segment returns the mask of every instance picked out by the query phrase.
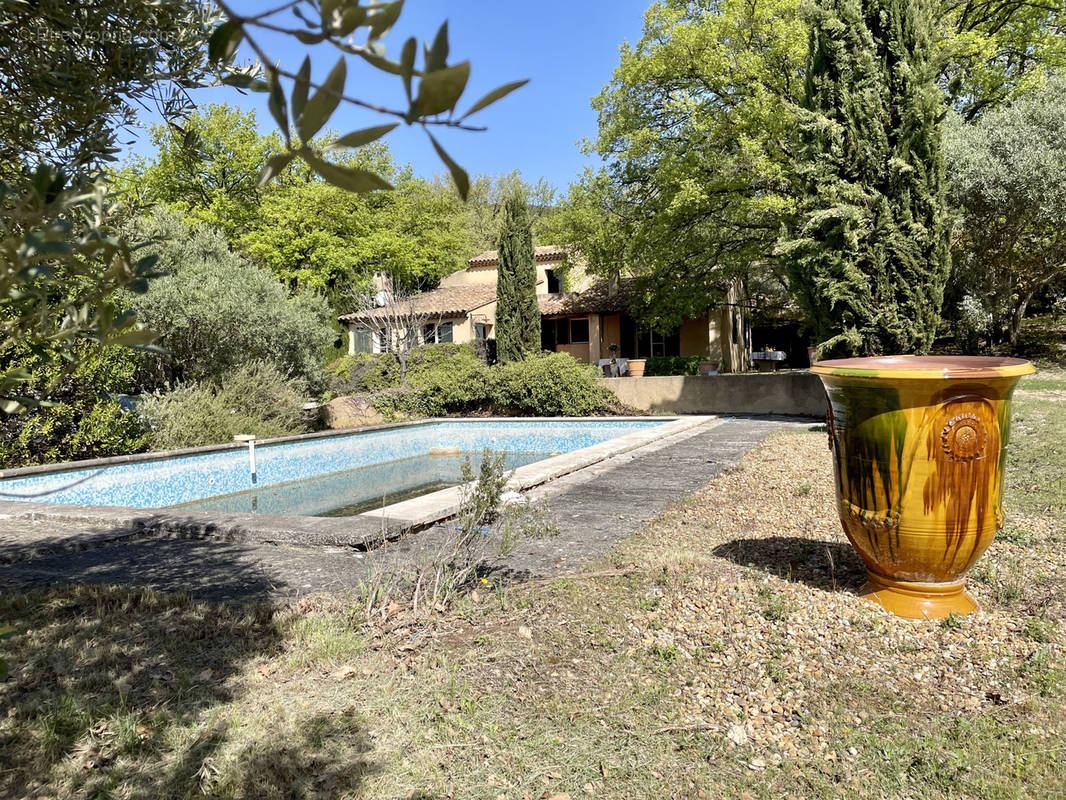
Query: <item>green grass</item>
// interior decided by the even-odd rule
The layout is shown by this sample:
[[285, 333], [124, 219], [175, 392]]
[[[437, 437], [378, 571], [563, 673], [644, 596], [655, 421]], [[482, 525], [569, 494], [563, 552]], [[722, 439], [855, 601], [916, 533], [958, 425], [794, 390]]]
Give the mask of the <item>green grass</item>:
[[[478, 603], [464, 599], [454, 614], [396, 618], [383, 628], [369, 628], [346, 600], [304, 601], [288, 610], [209, 604], [128, 589], [87, 587], [0, 596], [0, 620], [16, 629], [0, 646], [13, 678], [0, 686], [0, 797], [125, 798], [423, 798], [588, 798], [799, 797], [1016, 798], [1066, 796], [1066, 767], [1061, 750], [1066, 718], [1061, 576], [1048, 566], [1061, 551], [1066, 497], [1066, 405], [1028, 378], [1018, 391], [1006, 482], [1008, 523], [1003, 535], [971, 573], [986, 611], [979, 617], [950, 617], [937, 624], [900, 623], [833, 586], [804, 584], [804, 558], [796, 555], [797, 575], [767, 576], [767, 571], [713, 558], [705, 539], [721, 512], [703, 495], [691, 495], [677, 512], [684, 538], [663, 542], [669, 521], [654, 523], [647, 534], [650, 551], [675, 554], [664, 561], [632, 561], [634, 549], [614, 553], [609, 566], [631, 570], [622, 576], [486, 588]], [[893, 682], [863, 668], [864, 652], [841, 654], [846, 670], [833, 678], [801, 666], [812, 654], [796, 643], [790, 631], [830, 618], [821, 646], [830, 651], [846, 630], [868, 649], [885, 645], [884, 658], [905, 665], [929, 653], [927, 630], [952, 658], [972, 658], [979, 687], [1004, 685], [976, 708], [940, 707], [940, 694], [953, 688], [905, 667]], [[733, 679], [735, 669], [748, 670], [744, 691], [785, 697], [818, 689], [785, 723], [816, 755], [775, 760], [751, 741], [735, 747], [724, 734], [736, 722], [754, 724], [745, 695], [735, 721], [716, 708], [715, 680]], [[723, 603], [694, 616], [729, 613], [731, 624], [713, 635], [681, 637], [670, 615], [697, 580]], [[810, 474], [784, 474], [781, 494], [790, 507], [819, 509], [830, 481]], [[697, 681], [710, 682], [704, 725], [686, 723], [693, 711], [678, 695]], [[777, 520], [782, 536], [803, 537], [803, 513]], [[748, 662], [743, 646], [752, 636], [769, 643], [763, 658]], [[755, 468], [746, 479], [762, 485], [773, 477]], [[824, 432], [791, 434], [814, 439], [824, 454]], [[726, 534], [741, 538], [751, 534], [740, 524]]]
[[1025, 514], [1046, 515], [1060, 521], [1066, 518], [1066, 401], [1053, 400], [1030, 394], [1030, 378], [1021, 382], [1013, 402], [1013, 414], [1008, 455], [1008, 468], [1005, 483], [1005, 492], [1009, 510]]

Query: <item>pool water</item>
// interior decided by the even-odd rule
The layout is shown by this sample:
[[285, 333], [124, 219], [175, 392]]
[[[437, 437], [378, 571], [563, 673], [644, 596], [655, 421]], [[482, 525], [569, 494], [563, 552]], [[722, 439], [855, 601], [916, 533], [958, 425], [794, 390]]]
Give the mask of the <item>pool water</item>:
[[251, 468], [251, 456], [246, 446], [227, 445], [184, 452], [139, 455], [92, 462], [55, 465], [47, 469], [13, 470], [0, 478], [0, 497], [54, 504], [70, 504], [148, 509], [169, 508], [303, 515], [337, 514], [368, 503], [373, 506], [457, 482], [463, 453], [480, 454], [484, 449], [507, 454], [509, 469], [559, 453], [566, 453], [665, 424], [666, 419], [596, 419], [434, 420], [361, 431], [313, 435], [255, 444], [255, 473]]
[[[468, 457], [476, 473], [482, 454], [477, 453], [416, 456], [277, 485], [218, 496], [198, 501], [172, 506], [175, 510], [214, 511], [332, 517], [352, 516], [463, 483], [462, 467]], [[552, 453], [507, 453], [504, 459], [504, 468], [509, 471], [546, 458]]]

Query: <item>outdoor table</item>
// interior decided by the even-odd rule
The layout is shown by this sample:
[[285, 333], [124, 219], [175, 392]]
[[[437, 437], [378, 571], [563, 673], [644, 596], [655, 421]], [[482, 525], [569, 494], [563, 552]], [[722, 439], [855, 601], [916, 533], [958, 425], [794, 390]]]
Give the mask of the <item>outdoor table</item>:
[[786, 360], [787, 355], [784, 351], [774, 350], [769, 351], [755, 351], [751, 353], [751, 358], [754, 363], [758, 371], [772, 371], [778, 369], [782, 363]]

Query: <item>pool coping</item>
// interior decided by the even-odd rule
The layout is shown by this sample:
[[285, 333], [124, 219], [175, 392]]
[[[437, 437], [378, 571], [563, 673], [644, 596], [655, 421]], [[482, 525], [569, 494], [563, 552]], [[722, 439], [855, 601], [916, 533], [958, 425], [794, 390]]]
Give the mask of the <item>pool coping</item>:
[[[155, 534], [236, 542], [367, 548], [457, 514], [464, 486], [456, 486], [352, 517], [315, 517], [227, 512], [40, 503], [32, 501], [0, 499], [0, 517], [92, 525], [94, 533], [111, 532], [99, 539], [108, 543]], [[719, 418], [708, 415], [679, 417], [673, 415], [628, 417], [493, 417], [439, 418], [339, 430], [256, 441], [262, 445], [445, 422], [491, 423], [514, 422], [661, 421], [665, 424], [616, 437], [591, 446], [538, 461], [514, 470], [507, 489], [520, 492], [648, 444], [685, 432]], [[0, 472], [1, 478], [144, 461], [246, 447], [243, 442], [63, 464], [59, 467], [31, 467]], [[55, 552], [80, 548], [74, 543], [56, 542], [51, 545]], [[0, 552], [0, 564], [7, 559]]]

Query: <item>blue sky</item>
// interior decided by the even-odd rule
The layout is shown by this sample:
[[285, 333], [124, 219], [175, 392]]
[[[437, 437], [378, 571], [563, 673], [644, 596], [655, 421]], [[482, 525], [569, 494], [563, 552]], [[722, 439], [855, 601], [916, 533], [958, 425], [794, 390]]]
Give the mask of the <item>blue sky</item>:
[[[472, 174], [508, 172], [518, 168], [530, 182], [542, 176], [562, 191], [590, 160], [580, 152], [577, 141], [596, 134], [597, 120], [589, 101], [608, 81], [619, 60], [619, 47], [623, 41], [637, 42], [642, 29], [642, 14], [652, 0], [542, 0], [538, 2], [467, 0], [408, 0], [399, 23], [385, 39], [388, 52], [394, 59], [407, 36], [432, 40], [441, 21], [448, 19], [451, 45], [450, 63], [470, 59], [473, 72], [459, 108], [464, 109], [497, 85], [526, 77], [531, 83], [471, 119], [490, 128], [487, 132], [442, 131], [439, 138], [447, 151]], [[404, 99], [399, 77], [381, 75], [350, 56], [347, 91], [354, 96], [394, 107], [403, 107]], [[312, 57], [312, 76], [323, 79], [339, 54], [331, 47], [307, 48], [292, 38], [267, 34], [256, 35], [270, 55], [295, 71], [308, 51]], [[422, 130], [400, 127], [387, 138], [398, 163], [411, 163], [419, 174], [428, 175], [445, 172]], [[225, 87], [196, 92], [197, 103], [225, 102], [256, 111], [260, 127], [266, 132], [272, 124], [262, 95], [245, 95]], [[343, 132], [383, 122], [380, 117], [341, 105], [329, 126]], [[236, 2], [239, 11], [262, 8], [261, 3]], [[134, 150], [151, 150], [143, 141]]]

